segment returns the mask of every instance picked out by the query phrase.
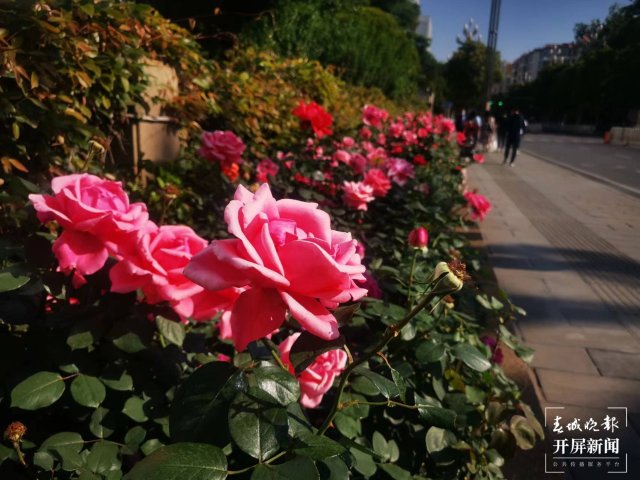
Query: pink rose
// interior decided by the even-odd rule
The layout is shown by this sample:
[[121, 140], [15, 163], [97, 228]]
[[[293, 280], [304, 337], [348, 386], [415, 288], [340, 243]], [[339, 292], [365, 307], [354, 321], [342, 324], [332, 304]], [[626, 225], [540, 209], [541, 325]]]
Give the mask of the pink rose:
[[355, 285], [354, 280], [360, 280], [365, 269], [356, 253], [356, 242], [349, 233], [331, 230], [329, 215], [317, 208], [317, 204], [287, 199], [275, 201], [267, 184], [263, 184], [254, 194], [242, 186], [237, 188], [234, 198], [224, 210], [229, 233], [237, 238], [214, 241], [191, 260], [184, 272], [187, 277], [208, 290], [216, 291], [234, 287], [245, 287], [233, 306], [230, 322], [236, 348], [243, 351], [250, 342], [261, 338], [279, 328], [284, 321], [287, 311], [307, 331], [324, 339], [335, 339], [339, 334], [337, 320], [328, 309], [365, 296], [367, 291]]
[[[297, 376], [301, 391], [301, 396], [300, 403], [307, 408], [315, 408], [320, 404], [325, 393], [331, 389], [335, 380], [346, 367], [347, 361], [347, 356], [346, 352], [340, 349], [335, 349], [324, 353], [315, 358], [312, 364]], [[280, 356], [283, 362], [289, 369], [292, 374], [296, 374], [290, 360], [290, 351], [293, 345], [300, 335], [300, 333], [295, 333], [287, 338], [279, 344]]]
[[355, 174], [360, 174], [364, 173], [368, 160], [362, 155], [358, 153], [352, 155], [350, 159], [349, 164]]
[[351, 182], [345, 181], [343, 184], [343, 189], [344, 193], [343, 198], [346, 205], [354, 209], [365, 211], [368, 209], [367, 204], [374, 200], [373, 187], [367, 185], [362, 182]]
[[355, 145], [355, 141], [352, 137], [346, 136], [344, 136], [342, 142], [342, 146], [345, 148], [350, 148], [354, 146]]
[[370, 126], [377, 128], [382, 128], [382, 123], [387, 120], [389, 115], [387, 111], [379, 108], [372, 105], [365, 105], [363, 109], [363, 113], [362, 118], [364, 124]]
[[218, 311], [228, 309], [239, 295], [235, 288], [213, 293], [206, 291], [183, 275], [183, 270], [193, 256], [207, 247], [207, 242], [195, 234], [190, 227], [179, 225], [172, 225], [157, 227], [150, 222], [151, 226], [140, 232], [136, 250], [115, 265], [109, 272], [112, 285], [111, 290], [118, 293], [126, 293], [141, 289], [146, 302], [150, 304], [169, 302], [172, 308], [184, 319], [191, 317], [197, 320], [207, 320], [212, 318]]
[[484, 155], [480, 153], [477, 153], [473, 155], [473, 160], [480, 164], [483, 164], [485, 160]]
[[55, 220], [64, 230], [53, 245], [53, 251], [59, 263], [60, 270], [68, 274], [74, 270], [79, 284], [83, 283], [82, 276], [94, 273], [103, 267], [110, 253], [117, 256], [126, 251], [128, 247], [135, 243], [135, 231], [143, 227], [148, 220], [148, 213], [145, 203], [131, 203], [120, 182], [105, 180], [89, 174], [74, 174], [54, 178], [51, 183], [54, 195], [45, 195], [33, 194], [28, 196], [37, 212], [38, 219], [43, 223]]
[[304, 125], [309, 125], [319, 139], [326, 135], [331, 135], [332, 133], [333, 116], [327, 112], [319, 105], [315, 102], [306, 103], [300, 99], [299, 105], [292, 111], [293, 115], [297, 116]]
[[404, 132], [404, 128], [403, 124], [397, 122], [392, 124], [389, 128], [389, 133], [392, 137], [397, 138], [401, 137], [403, 132]]
[[202, 145], [197, 152], [199, 156], [212, 162], [220, 163], [223, 168], [228, 167], [232, 164], [242, 164], [243, 161], [241, 157], [244, 152], [246, 147], [242, 140], [230, 131], [219, 131], [205, 132], [202, 135]]
[[279, 166], [271, 160], [267, 158], [265, 158], [257, 165], [256, 170], [256, 177], [259, 182], [264, 183], [268, 183], [270, 177], [275, 178], [279, 170]]
[[340, 162], [347, 164], [349, 164], [351, 159], [351, 154], [345, 150], [339, 149], [334, 153], [333, 158], [335, 161]]
[[464, 193], [464, 197], [467, 201], [472, 211], [471, 214], [471, 220], [477, 220], [482, 221], [486, 216], [491, 209], [491, 203], [482, 195], [468, 191]]
[[371, 186], [373, 190], [373, 195], [376, 197], [384, 197], [388, 192], [391, 188], [391, 182], [382, 170], [373, 168], [369, 170], [366, 174], [363, 181], [365, 185]]
[[365, 140], [369, 140], [372, 136], [372, 133], [370, 129], [366, 127], [362, 127], [359, 132], [360, 137]]
[[414, 178], [415, 174], [415, 170], [412, 164], [403, 159], [397, 158], [391, 158], [386, 162], [387, 174], [392, 181], [400, 186], [404, 186], [410, 178]]
[[384, 164], [388, 158], [386, 150], [380, 147], [370, 150], [367, 156], [368, 161], [370, 165], [375, 166], [380, 166]]

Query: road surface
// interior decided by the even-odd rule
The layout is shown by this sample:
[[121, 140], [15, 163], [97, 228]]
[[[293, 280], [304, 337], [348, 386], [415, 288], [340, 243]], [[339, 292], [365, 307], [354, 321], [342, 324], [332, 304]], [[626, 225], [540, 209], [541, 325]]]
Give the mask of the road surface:
[[640, 148], [605, 145], [601, 138], [545, 134], [528, 134], [523, 137], [522, 150], [535, 156], [570, 168], [616, 187], [620, 190], [640, 196]]

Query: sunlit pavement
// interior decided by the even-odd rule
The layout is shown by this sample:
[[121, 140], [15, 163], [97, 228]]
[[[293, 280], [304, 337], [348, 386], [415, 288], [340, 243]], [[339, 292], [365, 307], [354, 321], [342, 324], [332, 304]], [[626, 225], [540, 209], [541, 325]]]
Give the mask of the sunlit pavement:
[[[564, 407], [565, 415], [585, 420], [612, 412], [607, 407], [624, 407], [628, 409], [629, 428], [619, 431], [621, 451], [628, 454], [628, 475], [618, 474], [613, 478], [640, 478], [640, 311], [640, 197], [614, 186], [521, 152], [513, 168], [503, 167], [499, 154], [488, 154], [484, 165], [474, 165], [469, 169], [470, 187], [476, 188], [492, 202], [494, 208], [480, 226], [500, 285], [510, 296], [513, 302], [527, 310], [528, 315], [518, 321], [517, 330], [522, 339], [537, 352], [532, 363], [535, 382], [543, 411], [547, 406], [548, 418], [560, 411], [548, 407]], [[609, 478], [608, 474], [588, 469], [574, 469], [568, 478]], [[563, 478], [563, 474], [548, 474], [548, 478]]]

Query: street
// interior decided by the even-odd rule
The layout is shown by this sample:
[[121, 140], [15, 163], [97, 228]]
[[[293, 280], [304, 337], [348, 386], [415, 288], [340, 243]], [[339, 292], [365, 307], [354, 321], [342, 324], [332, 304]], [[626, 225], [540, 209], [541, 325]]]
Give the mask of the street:
[[[473, 165], [469, 170], [470, 184], [491, 201], [493, 208], [480, 227], [489, 257], [499, 283], [514, 303], [527, 310], [527, 316], [516, 321], [516, 329], [523, 342], [535, 350], [532, 380], [542, 407], [555, 414], [584, 419], [606, 415], [612, 407], [627, 408], [629, 428], [625, 429], [620, 448], [628, 455], [628, 472], [640, 472], [640, 196], [624, 189], [635, 188], [640, 194], [640, 151], [598, 144], [596, 139], [538, 135], [528, 135], [522, 152], [518, 155], [514, 168], [501, 166], [501, 154], [487, 154], [484, 165]], [[583, 469], [572, 469], [565, 479], [602, 478]], [[580, 173], [558, 166], [560, 162], [586, 171]], [[530, 155], [528, 151], [537, 152], [553, 161], [545, 161]], [[547, 423], [549, 440], [558, 437]], [[622, 167], [613, 169], [602, 166], [604, 162]], [[617, 154], [631, 157], [611, 160]], [[620, 179], [626, 181], [623, 189], [619, 187]]]
[[604, 145], [602, 138], [546, 134], [528, 134], [523, 137], [522, 150], [535, 156], [573, 169], [616, 187], [625, 192], [640, 195], [640, 148], [633, 148], [615, 145]]

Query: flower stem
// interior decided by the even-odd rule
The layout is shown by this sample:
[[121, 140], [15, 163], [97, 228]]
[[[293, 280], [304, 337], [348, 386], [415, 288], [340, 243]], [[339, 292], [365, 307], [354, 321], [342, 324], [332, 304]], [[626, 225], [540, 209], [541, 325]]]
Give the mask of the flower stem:
[[228, 470], [227, 473], [229, 475], [234, 475], [244, 473], [249, 471], [255, 468], [259, 465], [264, 464], [269, 464], [280, 458], [288, 453], [287, 451], [283, 451], [267, 460], [268, 461], [258, 463], [258, 464], [253, 465], [240, 470]]
[[417, 258], [418, 254], [420, 250], [415, 248], [414, 250], [411, 267], [410, 272], [408, 287], [408, 298], [407, 298], [409, 306], [409, 311], [413, 308], [414, 298], [412, 290], [414, 280]]
[[379, 342], [371, 349], [363, 354], [361, 357], [349, 364], [341, 376], [338, 388], [338, 393], [330, 411], [317, 433], [319, 435], [323, 435], [328, 429], [340, 408], [342, 395], [349, 377], [354, 370], [378, 352], [382, 351], [387, 344], [395, 337], [402, 328], [431, 302], [435, 298], [439, 296], [445, 296], [457, 290], [450, 286], [443, 289], [437, 289], [438, 285], [447, 275], [447, 273], [443, 273], [435, 280], [433, 290], [428, 293], [424, 294], [416, 306], [401, 320], [397, 323], [388, 327]]

